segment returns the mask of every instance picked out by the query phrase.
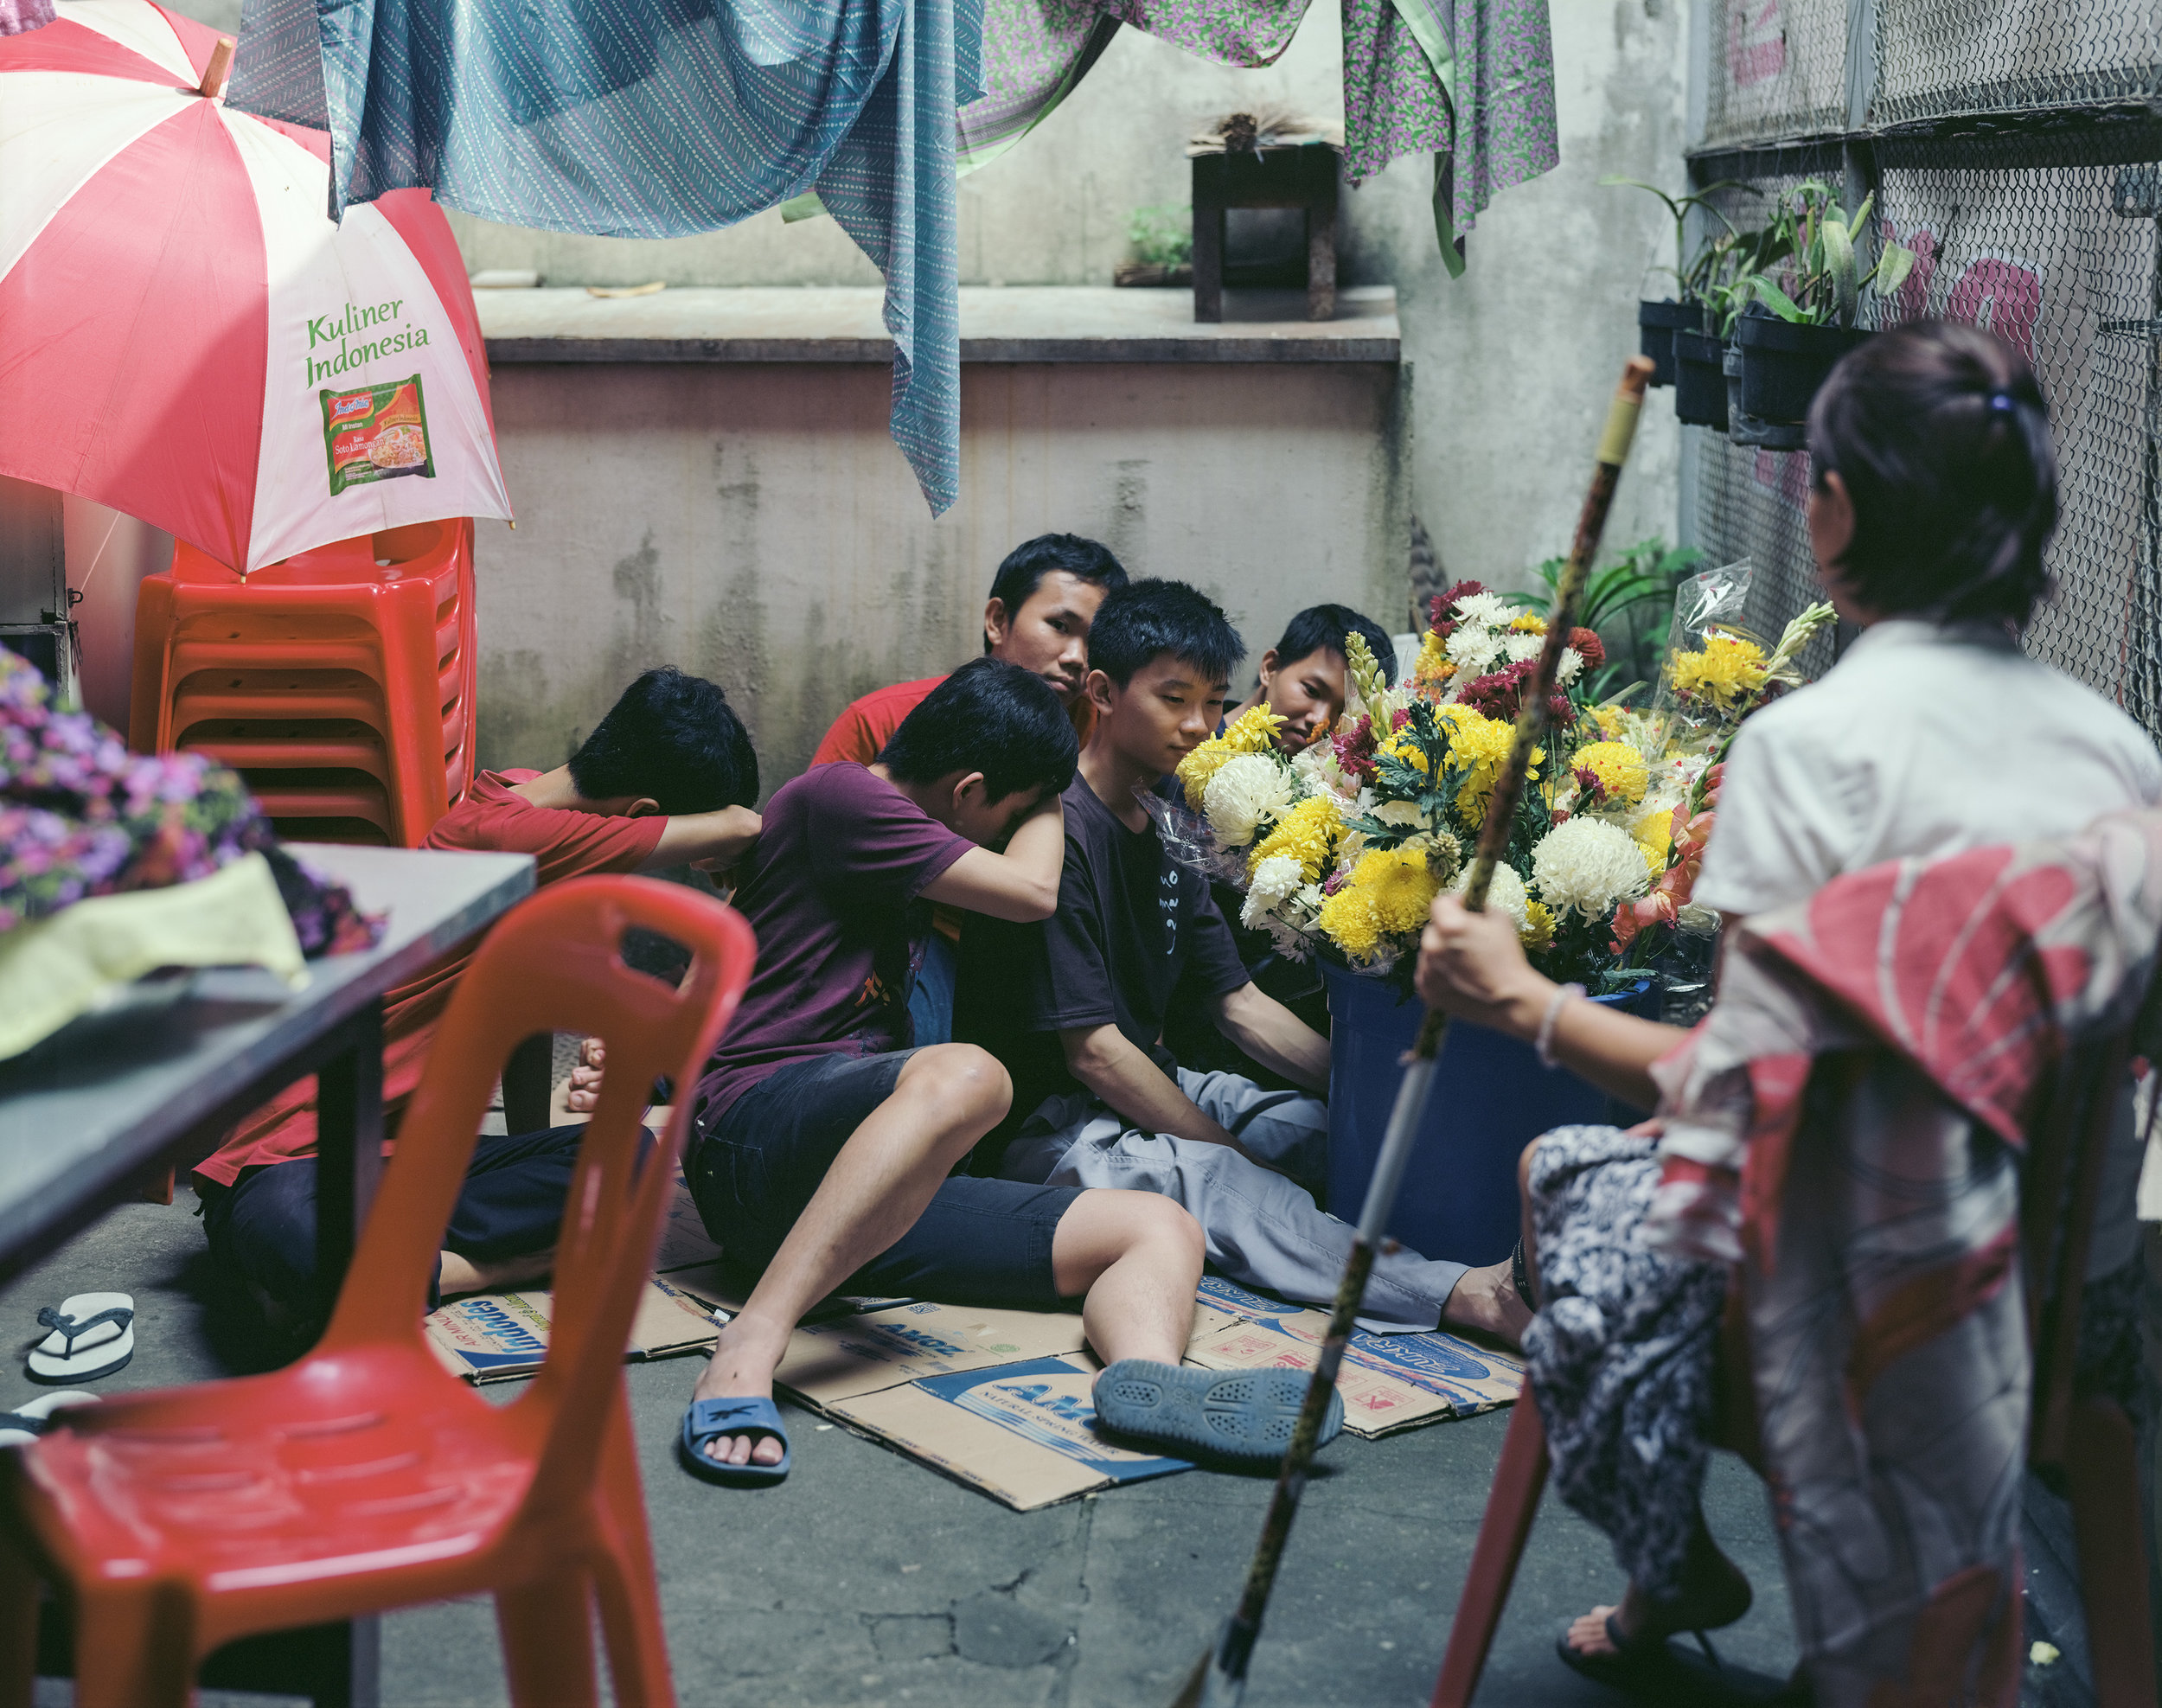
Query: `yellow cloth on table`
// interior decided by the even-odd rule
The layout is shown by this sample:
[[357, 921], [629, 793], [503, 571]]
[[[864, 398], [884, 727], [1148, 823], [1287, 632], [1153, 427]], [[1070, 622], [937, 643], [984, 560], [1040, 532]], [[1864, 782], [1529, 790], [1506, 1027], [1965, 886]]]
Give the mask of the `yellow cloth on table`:
[[304, 979], [304, 957], [267, 860], [253, 852], [208, 876], [181, 885], [89, 899], [0, 935], [0, 1059], [27, 1050], [144, 974], [167, 966], [260, 965], [296, 984]]

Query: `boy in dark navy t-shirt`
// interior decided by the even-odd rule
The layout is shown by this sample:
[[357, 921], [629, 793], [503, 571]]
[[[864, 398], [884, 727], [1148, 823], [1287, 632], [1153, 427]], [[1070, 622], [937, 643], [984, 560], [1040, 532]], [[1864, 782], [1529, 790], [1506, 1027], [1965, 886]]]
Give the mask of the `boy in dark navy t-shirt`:
[[[1151, 579], [1107, 596], [1092, 631], [1090, 691], [1098, 718], [1065, 796], [1065, 848], [1058, 912], [1042, 924], [986, 921], [964, 934], [956, 1032], [996, 1055], [1014, 1078], [1013, 1113], [978, 1152], [975, 1167], [1012, 1181], [1154, 1191], [1177, 1199], [1200, 1222], [1211, 1263], [1232, 1279], [1308, 1303], [1332, 1300], [1353, 1239], [1349, 1225], [1321, 1211], [1309, 1187], [1327, 1176], [1328, 1042], [1251, 982], [1204, 877], [1171, 857], [1142, 797], [1216, 726], [1242, 643], [1219, 608], [1184, 584]], [[1361, 1318], [1374, 1327], [1431, 1329], [1442, 1321], [1516, 1337], [1530, 1319], [1505, 1263], [1480, 1270], [1398, 1249], [1376, 1260]], [[1163, 1042], [1167, 1020], [1177, 1015], [1204, 1019], [1293, 1088], [1271, 1091], [1235, 1072], [1196, 1071], [1179, 1065]]]

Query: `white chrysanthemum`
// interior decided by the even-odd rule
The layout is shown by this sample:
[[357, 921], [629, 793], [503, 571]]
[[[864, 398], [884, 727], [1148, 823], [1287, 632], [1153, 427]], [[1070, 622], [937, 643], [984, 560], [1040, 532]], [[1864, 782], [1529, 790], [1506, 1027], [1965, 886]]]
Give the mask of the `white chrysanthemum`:
[[1258, 753], [1237, 755], [1221, 764], [1209, 781], [1203, 796], [1203, 810], [1220, 847], [1237, 848], [1251, 844], [1262, 822], [1289, 809], [1295, 801], [1294, 790], [1282, 766], [1275, 758]]
[[1302, 963], [1310, 958], [1313, 945], [1303, 934], [1270, 915], [1263, 921], [1277, 951], [1291, 961]]
[[1491, 629], [1468, 624], [1461, 626], [1449, 637], [1445, 649], [1449, 661], [1455, 666], [1460, 679], [1487, 675], [1501, 657], [1503, 643], [1500, 634]]
[[1251, 875], [1247, 896], [1241, 912], [1241, 923], [1251, 930], [1262, 924], [1271, 910], [1303, 886], [1303, 870], [1301, 861], [1293, 856], [1278, 854], [1261, 860]]
[[1417, 803], [1407, 801], [1391, 801], [1380, 803], [1372, 809], [1373, 816], [1379, 822], [1410, 827], [1423, 827], [1426, 821]]
[[1505, 628], [1520, 613], [1518, 607], [1500, 595], [1488, 592], [1480, 592], [1460, 599], [1455, 607], [1457, 617], [1462, 625]]
[[[1487, 912], [1506, 913], [1512, 918], [1519, 934], [1529, 927], [1529, 897], [1523, 879], [1506, 864], [1497, 864], [1494, 870], [1486, 902]], [[1470, 874], [1468, 868], [1450, 886], [1451, 892], [1461, 895], [1468, 885]], [[1638, 863], [1641, 871], [1643, 864], [1640, 856]]]
[[1558, 684], [1565, 686], [1572, 682], [1581, 674], [1584, 662], [1583, 656], [1573, 647], [1564, 646], [1557, 668], [1557, 681]]
[[1544, 649], [1545, 637], [1541, 634], [1511, 631], [1501, 637], [1504, 656], [1509, 662], [1526, 662], [1536, 658]]
[[1649, 882], [1644, 855], [1625, 829], [1608, 821], [1578, 816], [1551, 830], [1532, 848], [1532, 873], [1543, 901], [1554, 909], [1572, 908], [1588, 917], [1604, 917], [1620, 902], [1644, 892]]

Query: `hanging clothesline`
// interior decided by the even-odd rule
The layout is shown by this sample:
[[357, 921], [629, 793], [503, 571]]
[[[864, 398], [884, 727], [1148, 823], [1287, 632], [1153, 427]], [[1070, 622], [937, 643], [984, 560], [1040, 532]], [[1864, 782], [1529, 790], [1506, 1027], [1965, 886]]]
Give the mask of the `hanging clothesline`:
[[[959, 487], [959, 344], [955, 182], [1017, 144], [1076, 88], [1123, 23], [1220, 64], [1267, 66], [1288, 48], [1310, 0], [544, 0], [512, 8], [495, 0], [248, 0], [230, 101], [247, 111], [325, 130], [332, 136], [331, 214], [401, 187], [428, 187], [441, 203], [504, 224], [605, 236], [663, 238], [708, 232], [813, 195], [880, 269], [896, 354], [890, 428], [936, 515], [955, 502]], [[1405, 153], [1436, 155], [1437, 235], [1451, 273], [1462, 272], [1461, 237], [1496, 191], [1551, 169], [1558, 158], [1546, 0], [1343, 0], [1346, 171], [1355, 187]]]

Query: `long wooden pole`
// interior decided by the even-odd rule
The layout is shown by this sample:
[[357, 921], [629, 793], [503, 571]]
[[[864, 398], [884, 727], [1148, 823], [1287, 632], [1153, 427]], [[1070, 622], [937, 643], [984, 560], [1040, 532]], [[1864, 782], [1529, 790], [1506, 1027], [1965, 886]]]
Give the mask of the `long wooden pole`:
[[[1333, 1307], [1332, 1316], [1272, 1497], [1239, 1602], [1174, 1699], [1174, 1708], [1234, 1708], [1241, 1702], [1253, 1647], [1259, 1635], [1277, 1570], [1306, 1485], [1321, 1427], [1364, 1292], [1423, 1119], [1435, 1062], [1447, 1032], [1448, 1015], [1430, 1009], [1410, 1055]], [[1506, 851], [1515, 809], [1547, 717], [1547, 703], [1633, 439], [1653, 364], [1641, 356], [1630, 359], [1611, 403], [1569, 559], [1558, 585], [1536, 669], [1522, 694], [1512, 744], [1491, 796], [1463, 898], [1468, 910], [1483, 911], [1494, 868]]]

